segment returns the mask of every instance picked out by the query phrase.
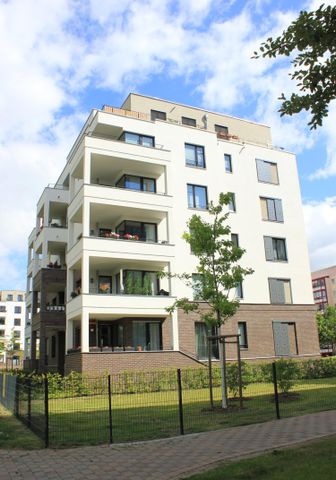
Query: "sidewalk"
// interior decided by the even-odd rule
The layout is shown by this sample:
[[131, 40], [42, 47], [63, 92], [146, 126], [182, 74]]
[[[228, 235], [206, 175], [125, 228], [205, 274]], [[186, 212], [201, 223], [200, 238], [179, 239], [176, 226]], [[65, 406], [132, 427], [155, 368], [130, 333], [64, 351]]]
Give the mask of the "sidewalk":
[[106, 478], [120, 480], [170, 480], [183, 478], [212, 466], [227, 459], [254, 454], [314, 439], [328, 435], [336, 434], [336, 410], [251, 425], [160, 440], [138, 443], [84, 447], [60, 450], [49, 449], [32, 451], [12, 450], [0, 450], [0, 480], [93, 480]]

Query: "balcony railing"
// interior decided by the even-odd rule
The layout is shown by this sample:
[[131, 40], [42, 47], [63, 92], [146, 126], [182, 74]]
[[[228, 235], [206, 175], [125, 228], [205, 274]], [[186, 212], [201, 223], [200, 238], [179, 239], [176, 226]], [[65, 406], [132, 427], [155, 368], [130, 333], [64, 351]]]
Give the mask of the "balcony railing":
[[165, 240], [155, 240], [147, 239], [136, 234], [120, 234], [109, 229], [101, 229], [97, 236], [95, 233], [91, 233], [90, 236], [91, 237], [101, 238], [115, 240], [119, 241], [136, 242], [167, 245], [169, 241]]
[[49, 312], [64, 312], [65, 310], [65, 305], [63, 304], [59, 305], [46, 305], [45, 310]]
[[119, 115], [129, 117], [150, 121], [150, 115], [144, 113], [128, 110], [123, 109], [114, 107], [113, 106], [103, 105], [102, 110], [103, 112], [116, 114]]

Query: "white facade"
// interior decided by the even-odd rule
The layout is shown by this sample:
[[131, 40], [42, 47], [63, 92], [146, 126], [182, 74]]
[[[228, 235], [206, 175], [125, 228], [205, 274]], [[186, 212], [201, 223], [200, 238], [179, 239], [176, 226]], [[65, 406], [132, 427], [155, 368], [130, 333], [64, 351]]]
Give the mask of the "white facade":
[[[14, 290], [0, 291], [0, 342], [3, 342], [5, 345], [12, 340], [14, 334], [14, 336], [16, 345], [18, 346], [18, 350], [24, 351], [24, 343], [25, 337], [24, 333], [25, 325], [25, 292]], [[6, 365], [6, 352], [0, 352], [0, 367]]]
[[[253, 268], [255, 273], [244, 280], [241, 303], [248, 305], [269, 305], [276, 302], [270, 296], [275, 280], [280, 282], [280, 304], [313, 306], [308, 258], [295, 155], [272, 146], [268, 127], [250, 122], [156, 99], [130, 94], [121, 110], [106, 106], [103, 110], [93, 110], [69, 154], [66, 165], [55, 187], [46, 189], [38, 204], [38, 221], [29, 241], [31, 255], [28, 267], [27, 304], [31, 308], [31, 283], [38, 270], [57, 260], [67, 268], [66, 315], [66, 349], [78, 347], [82, 353], [89, 352], [93, 340], [98, 347], [102, 337], [89, 322], [112, 322], [123, 318], [169, 323], [163, 349], [181, 350], [178, 314], [168, 317], [166, 309], [178, 297], [186, 296], [192, 299], [193, 291], [177, 280], [161, 280], [159, 287], [154, 288], [155, 278], [150, 277], [152, 295], [125, 294], [129, 272], [143, 272], [142, 282], [148, 273], [163, 269], [173, 273], [196, 272], [196, 258], [191, 254], [189, 245], [182, 238], [187, 222], [195, 212], [207, 218], [207, 210], [191, 203], [201, 201], [198, 196], [206, 188], [207, 200], [217, 203], [220, 192], [234, 192], [236, 210], [228, 217], [233, 233], [238, 234], [240, 246], [246, 250], [241, 265]], [[129, 229], [130, 222], [138, 222], [146, 232], [145, 239], [128, 240], [122, 235], [117, 239], [115, 233]], [[192, 151], [199, 146], [203, 160], [196, 166], [187, 165], [186, 148]], [[281, 207], [281, 215], [265, 219], [265, 201], [270, 209], [276, 199]], [[151, 109], [166, 114], [166, 118], [151, 120]], [[265, 249], [272, 241], [275, 250], [267, 253]], [[149, 233], [155, 224], [155, 240]], [[231, 164], [231, 169], [225, 166], [225, 159]], [[156, 288], [164, 292], [160, 296]]]

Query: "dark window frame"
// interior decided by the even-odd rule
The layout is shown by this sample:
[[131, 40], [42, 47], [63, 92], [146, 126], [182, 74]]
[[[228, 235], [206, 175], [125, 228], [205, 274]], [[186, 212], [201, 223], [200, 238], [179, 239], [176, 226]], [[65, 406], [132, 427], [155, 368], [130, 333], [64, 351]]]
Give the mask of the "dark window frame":
[[242, 321], [238, 322], [238, 331], [240, 334], [240, 328], [239, 328], [241, 325], [244, 331], [245, 343], [243, 343], [241, 342], [242, 338], [242, 336], [239, 337], [239, 345], [241, 349], [248, 349], [248, 341], [247, 326], [247, 322], [245, 321]]
[[21, 318], [14, 318], [14, 326], [21, 326]]
[[230, 202], [228, 204], [229, 212], [232, 213], [237, 213], [236, 196], [234, 192], [229, 192], [231, 196]]
[[[271, 197], [259, 196], [261, 204], [263, 200], [266, 201], [267, 217], [267, 219], [263, 218], [261, 219], [264, 221], [274, 222], [279, 223], [284, 223], [283, 213], [282, 200], [282, 199]], [[276, 218], [274, 220], [271, 218], [269, 206], [269, 202], [273, 202], [273, 210]], [[280, 218], [282, 215], [282, 219], [278, 219], [280, 213], [276, 205], [277, 205], [276, 202], [280, 202], [281, 206], [281, 213]]]
[[[144, 279], [146, 274], [155, 274], [156, 276], [156, 288], [157, 292], [156, 294], [159, 294], [160, 290], [160, 280], [158, 276], [158, 272], [156, 271], [140, 270], [128, 269], [124, 269], [123, 272], [123, 285], [125, 290], [125, 285], [127, 274], [127, 273], [132, 272], [140, 273], [142, 274], [141, 281], [141, 286], [143, 289], [144, 283]], [[117, 293], [119, 289], [118, 281], [117, 284]], [[120, 274], [116, 274], [119, 275], [119, 282], [120, 280]], [[154, 291], [153, 296], [155, 295]], [[136, 295], [138, 294], [134, 294], [132, 295]]]
[[[192, 209], [207, 210], [208, 210], [208, 197], [207, 186], [194, 184], [189, 184], [188, 182], [187, 187], [187, 192], [188, 208]], [[198, 207], [197, 208], [195, 198], [196, 200], [195, 191], [195, 187], [205, 189], [205, 195], [206, 203], [206, 207]], [[190, 206], [189, 203], [189, 194], [188, 187], [192, 187], [193, 201], [193, 206]]]
[[[116, 181], [115, 185], [117, 188], [121, 188], [129, 190], [138, 191], [149, 193], [157, 193], [156, 188], [156, 179], [151, 177], [147, 177], [136, 175], [128, 174], [124, 174]], [[140, 180], [139, 185], [140, 183], [140, 189], [137, 189], [124, 186], [119, 186], [120, 182], [124, 181], [124, 185], [127, 177], [132, 177], [136, 178]], [[148, 190], [144, 190], [144, 181], [147, 180], [153, 181], [154, 189], [153, 191]]]
[[155, 228], [155, 242], [156, 244], [158, 240], [157, 229], [157, 224], [152, 222], [144, 222], [132, 220], [129, 220], [125, 219], [118, 225], [117, 225], [115, 229], [116, 233], [121, 233], [117, 230], [121, 228], [122, 224], [125, 224], [125, 233], [129, 233], [127, 231], [126, 222], [131, 222], [140, 224], [141, 235], [139, 235], [139, 240], [142, 241], [146, 241], [144, 242], [148, 241], [144, 239], [145, 237], [145, 225], [153, 225]]
[[234, 246], [239, 248], [239, 234], [235, 233], [231, 233], [231, 242], [232, 242]]
[[[148, 135], [135, 132], [127, 131], [123, 131], [123, 132], [119, 138], [119, 140], [129, 144], [144, 146], [148, 148], [155, 148], [155, 137]], [[133, 135], [138, 137], [138, 142], [136, 143], [131, 142], [127, 142], [126, 139], [127, 134]], [[146, 139], [144, 138], [149, 139], [152, 141], [152, 145], [147, 145], [143, 143], [143, 139]]]
[[22, 313], [22, 307], [20, 306], [15, 306], [14, 308], [14, 312], [15, 314], [19, 314]]
[[[233, 173], [232, 166], [232, 156], [233, 155], [224, 153], [224, 160], [225, 172], [228, 173]], [[229, 166], [229, 170], [227, 167], [227, 160], [228, 162]]]
[[[205, 150], [204, 146], [195, 144], [185, 143], [185, 150], [186, 152], [186, 147], [192, 147], [194, 151], [194, 163], [190, 163], [187, 158], [186, 153], [185, 156], [185, 162], [186, 166], [204, 169], [206, 168]], [[202, 158], [203, 164], [199, 163], [198, 150], [199, 149], [203, 150], [202, 151]]]
[[222, 125], [216, 124], [215, 123], [214, 128], [216, 133], [218, 133], [222, 134], [227, 135], [229, 134], [229, 130], [228, 127]]
[[[286, 238], [280, 237], [264, 236], [264, 241], [265, 257], [266, 261], [274, 262], [287, 263], [288, 261], [288, 256]], [[268, 258], [267, 259], [266, 239], [271, 239], [272, 243], [272, 253], [273, 257], [272, 259]], [[279, 254], [281, 251], [282, 247], [285, 254], [285, 258], [279, 258]], [[279, 250], [278, 245], [281, 241], [283, 248], [282, 246]], [[276, 256], [275, 257], [274, 252], [276, 252]]]
[[197, 126], [196, 119], [188, 117], [182, 116], [181, 119], [182, 124], [185, 125], [195, 127]]
[[[270, 304], [275, 305], [292, 305], [293, 303], [293, 296], [291, 280], [290, 278], [284, 278], [272, 277], [268, 277], [268, 284], [269, 292]], [[289, 284], [289, 288], [291, 300], [291, 302], [272, 302], [271, 285], [271, 280], [274, 280], [288, 283]]]
[[167, 120], [167, 116], [166, 112], [160, 111], [153, 109], [150, 110], [151, 120], [153, 121], [157, 120], [156, 119], [165, 121]]

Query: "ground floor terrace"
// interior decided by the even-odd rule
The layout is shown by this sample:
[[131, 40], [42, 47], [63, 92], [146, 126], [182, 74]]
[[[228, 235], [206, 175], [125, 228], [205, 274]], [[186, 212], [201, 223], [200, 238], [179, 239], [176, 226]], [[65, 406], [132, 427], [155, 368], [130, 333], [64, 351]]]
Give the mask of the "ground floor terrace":
[[[71, 324], [72, 331], [68, 338], [72, 342], [67, 351], [64, 368], [67, 373], [73, 370], [92, 373], [115, 372], [126, 370], [159, 369], [157, 368], [195, 366], [207, 362], [209, 344], [207, 338], [208, 334], [240, 334], [240, 345], [241, 357], [246, 360], [259, 360], [269, 361], [281, 357], [306, 358], [319, 356], [319, 346], [315, 316], [315, 307], [311, 305], [253, 305], [242, 304], [235, 316], [230, 319], [219, 329], [214, 329], [210, 332], [197, 314], [179, 311], [174, 315], [119, 316], [104, 314], [87, 314], [85, 332], [83, 332], [81, 318], [76, 318], [68, 322], [68, 329]], [[237, 360], [237, 346], [229, 343], [226, 347], [226, 355], [229, 360]], [[213, 361], [219, 361], [218, 343], [214, 342], [210, 345]], [[87, 343], [83, 349], [83, 338]], [[200, 307], [207, 309], [205, 304]]]

